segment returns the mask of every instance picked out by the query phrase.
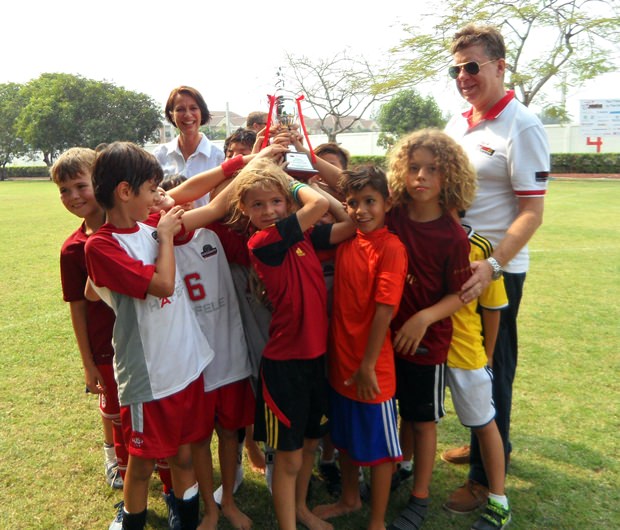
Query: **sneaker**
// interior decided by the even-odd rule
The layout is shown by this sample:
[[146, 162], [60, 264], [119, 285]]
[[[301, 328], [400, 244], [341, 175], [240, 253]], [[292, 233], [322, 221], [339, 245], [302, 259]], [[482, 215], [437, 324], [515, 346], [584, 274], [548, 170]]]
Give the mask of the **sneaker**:
[[123, 489], [123, 479], [120, 473], [119, 467], [117, 462], [113, 462], [105, 465], [106, 483], [114, 489]]
[[423, 499], [411, 496], [408, 503], [403, 510], [398, 516], [387, 528], [387, 530], [418, 530], [422, 525], [427, 515], [429, 504], [429, 499], [427, 498]]
[[447, 511], [457, 514], [468, 514], [484, 506], [488, 498], [488, 488], [468, 478], [466, 483], [451, 493], [447, 501], [443, 506]]
[[319, 475], [324, 482], [328, 493], [332, 496], [339, 496], [341, 492], [341, 474], [339, 469], [335, 462], [328, 462], [326, 463], [320, 462], [318, 467]]
[[172, 490], [167, 494], [162, 492], [162, 495], [166, 504], [168, 513], [168, 524], [170, 530], [182, 530], [181, 520], [179, 515], [177, 506], [176, 499]]
[[121, 501], [114, 505], [114, 507], [117, 511], [116, 515], [114, 519], [109, 526], [109, 530], [122, 530], [123, 517], [124, 505], [124, 501]]
[[470, 445], [460, 447], [451, 449], [444, 451], [441, 455], [441, 459], [446, 462], [457, 465], [462, 465], [470, 463]]
[[396, 490], [401, 484], [413, 475], [413, 469], [406, 469], [402, 467], [399, 463], [396, 470], [393, 474], [391, 480], [390, 491], [392, 492]]
[[[243, 481], [244, 473], [242, 465], [238, 465], [236, 469], [236, 473], [233, 488], [233, 494], [235, 494]], [[214, 491], [213, 495], [215, 503], [219, 506], [221, 506], [221, 503], [223, 491], [223, 486], [221, 485]]]
[[473, 530], [500, 530], [505, 528], [511, 520], [511, 513], [510, 508], [504, 508], [502, 505], [491, 499], [488, 499], [487, 505], [485, 511], [470, 529]]

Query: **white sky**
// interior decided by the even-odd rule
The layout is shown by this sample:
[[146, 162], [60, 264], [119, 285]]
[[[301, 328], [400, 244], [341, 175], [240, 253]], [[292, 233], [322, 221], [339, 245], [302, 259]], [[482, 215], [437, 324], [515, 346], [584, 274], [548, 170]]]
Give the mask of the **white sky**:
[[[193, 86], [201, 92], [211, 110], [224, 110], [227, 102], [231, 111], [244, 115], [253, 110], [267, 110], [266, 95], [274, 90], [277, 67], [286, 65], [285, 52], [316, 58], [328, 58], [348, 47], [353, 55], [362, 55], [377, 65], [389, 48], [398, 44], [402, 37], [401, 24], [419, 22], [420, 4], [398, 0], [381, 0], [371, 8], [358, 0], [310, 0], [306, 2], [291, 2], [183, 0], [179, 1], [111, 0], [96, 2], [80, 0], [60, 0], [45, 2], [38, 0], [18, 0], [3, 3], [1, 10], [2, 26], [0, 33], [0, 82], [24, 83], [46, 72], [78, 74], [91, 79], [109, 81], [130, 90], [146, 93], [163, 106], [171, 89], [182, 84]], [[604, 76], [569, 95], [569, 111], [578, 119], [578, 99], [617, 98], [620, 73]], [[432, 93], [446, 112], [458, 112], [464, 104], [448, 79], [417, 89], [424, 94]]]

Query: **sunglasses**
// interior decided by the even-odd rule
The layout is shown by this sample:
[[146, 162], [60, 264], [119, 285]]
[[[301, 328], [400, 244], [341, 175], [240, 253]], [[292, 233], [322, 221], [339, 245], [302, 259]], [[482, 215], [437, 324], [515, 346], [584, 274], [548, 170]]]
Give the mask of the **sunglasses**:
[[499, 59], [494, 59], [481, 64], [475, 61], [468, 62], [450, 66], [448, 69], [448, 73], [451, 78], [457, 79], [462, 69], [469, 75], [476, 75], [480, 72], [480, 68], [485, 65], [494, 62]]

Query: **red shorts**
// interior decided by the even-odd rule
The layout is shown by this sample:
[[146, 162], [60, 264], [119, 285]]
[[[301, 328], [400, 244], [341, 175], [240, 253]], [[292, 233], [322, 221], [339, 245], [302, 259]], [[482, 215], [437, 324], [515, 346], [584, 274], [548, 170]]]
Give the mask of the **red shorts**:
[[249, 378], [247, 378], [218, 388], [208, 393], [214, 396], [216, 403], [215, 407], [216, 421], [224, 430], [234, 431], [252, 424], [254, 422], [255, 408], [255, 398]]
[[100, 373], [106, 388], [105, 394], [99, 394], [99, 406], [102, 417], [111, 420], [118, 420], [120, 413], [120, 405], [118, 399], [118, 390], [116, 381], [114, 375], [113, 365], [109, 364], [96, 366]]
[[158, 400], [121, 407], [121, 423], [129, 454], [147, 459], [167, 458], [176, 455], [180, 446], [207, 439], [212, 435], [215, 415], [215, 399], [205, 392], [202, 373], [196, 380], [179, 392]]

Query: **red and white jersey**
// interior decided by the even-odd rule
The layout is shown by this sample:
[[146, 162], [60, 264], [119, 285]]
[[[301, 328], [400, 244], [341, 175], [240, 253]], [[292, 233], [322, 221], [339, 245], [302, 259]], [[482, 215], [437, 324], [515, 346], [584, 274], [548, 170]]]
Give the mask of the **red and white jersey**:
[[118, 384], [119, 402], [124, 406], [160, 399], [178, 392], [200, 376], [214, 354], [195, 317], [181, 277], [177, 269], [175, 279], [175, 292], [169, 297], [160, 298], [146, 293], [155, 270], [155, 264], [159, 250], [155, 228], [138, 222], [135, 227], [128, 229], [119, 229], [110, 224], [103, 225], [86, 243], [86, 261], [89, 275], [102, 299], [112, 307], [116, 315], [113, 337], [115, 353], [115, 376]]
[[[64, 302], [85, 301], [84, 292], [88, 274], [86, 268], [84, 249], [88, 237], [85, 232], [85, 223], [82, 223], [79, 229], [70, 235], [61, 247], [60, 262], [61, 281]], [[103, 365], [112, 365], [114, 354], [112, 343], [112, 333], [115, 317], [114, 312], [102, 301], [91, 302], [86, 300], [86, 320], [88, 339], [94, 363], [98, 366]]]
[[[495, 248], [504, 237], [505, 233], [518, 214], [518, 198], [545, 197], [550, 166], [550, 154], [547, 136], [539, 119], [515, 98], [511, 91], [489, 111], [482, 121], [470, 127], [471, 110], [461, 115], [455, 115], [446, 126], [445, 131], [463, 146], [478, 175], [478, 190], [473, 204], [466, 212], [463, 223], [476, 227], [476, 231], [488, 239]], [[529, 264], [528, 250], [526, 245], [504, 268], [507, 272], [516, 273], [526, 272]]]
[[205, 373], [205, 391], [211, 391], [220, 387], [249, 377], [252, 372], [237, 298], [227, 258], [219, 238], [212, 230], [201, 228], [188, 235], [184, 241], [175, 240], [175, 251], [176, 263], [196, 317], [215, 354], [213, 361], [207, 367]]

